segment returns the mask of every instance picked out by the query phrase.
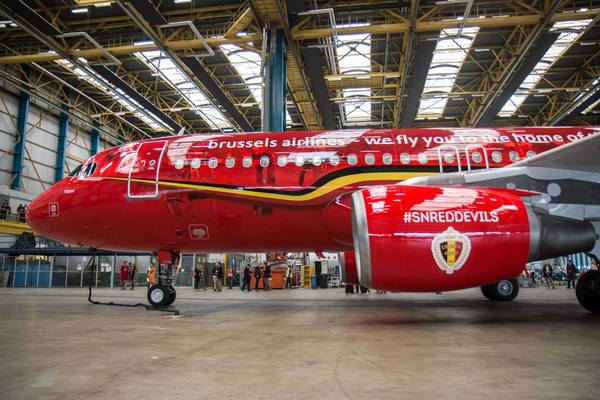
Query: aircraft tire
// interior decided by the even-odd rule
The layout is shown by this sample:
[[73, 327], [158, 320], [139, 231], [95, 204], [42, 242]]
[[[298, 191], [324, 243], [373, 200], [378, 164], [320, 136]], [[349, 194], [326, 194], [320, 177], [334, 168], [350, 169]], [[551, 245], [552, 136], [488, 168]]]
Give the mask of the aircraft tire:
[[161, 285], [152, 285], [148, 290], [147, 298], [149, 303], [154, 307], [161, 307], [165, 306], [172, 296], [169, 291], [167, 286]]
[[172, 304], [175, 301], [176, 297], [176, 291], [174, 287], [172, 286], [166, 286], [168, 294], [168, 301], [165, 302], [164, 306], [168, 306]]
[[576, 285], [576, 297], [582, 307], [593, 313], [600, 314], [600, 271], [595, 270], [591, 270], [584, 273], [579, 279]]
[[482, 292], [485, 297], [493, 301], [511, 301], [518, 296], [519, 289], [518, 280], [513, 278], [514, 279], [504, 279], [481, 287]]

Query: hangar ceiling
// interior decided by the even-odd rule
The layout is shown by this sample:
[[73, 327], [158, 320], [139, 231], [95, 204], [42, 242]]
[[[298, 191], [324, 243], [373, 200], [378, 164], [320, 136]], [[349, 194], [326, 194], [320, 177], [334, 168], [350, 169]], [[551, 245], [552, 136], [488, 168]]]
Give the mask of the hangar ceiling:
[[287, 127], [291, 130], [347, 128], [514, 126], [549, 125], [600, 125], [600, 1], [528, 0], [500, 1], [445, 0], [378, 1], [204, 0], [16, 0], [0, 3], [0, 80], [6, 87], [31, 93], [51, 106], [95, 119], [125, 140], [174, 132], [260, 131], [264, 61], [263, 27], [282, 29], [287, 39]]

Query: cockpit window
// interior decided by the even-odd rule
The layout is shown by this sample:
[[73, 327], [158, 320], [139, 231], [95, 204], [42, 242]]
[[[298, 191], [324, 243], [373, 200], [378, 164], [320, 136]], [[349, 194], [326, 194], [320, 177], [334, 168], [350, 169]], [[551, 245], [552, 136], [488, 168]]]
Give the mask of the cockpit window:
[[[94, 162], [87, 164], [80, 174], [81, 177], [86, 177], [92, 175], [95, 171], [97, 166], [98, 165]], [[81, 170], [81, 166], [77, 168]]]
[[72, 177], [78, 175], [81, 170], [83, 166], [83, 164], [81, 164], [78, 166], [72, 171], [67, 175], [70, 177]]

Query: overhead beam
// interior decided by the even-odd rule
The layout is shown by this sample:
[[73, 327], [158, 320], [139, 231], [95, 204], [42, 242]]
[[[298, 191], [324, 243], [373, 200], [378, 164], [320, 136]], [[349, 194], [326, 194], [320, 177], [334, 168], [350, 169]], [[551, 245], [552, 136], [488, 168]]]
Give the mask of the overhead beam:
[[573, 105], [565, 112], [557, 116], [554, 120], [549, 123], [550, 126], [558, 126], [569, 125], [572, 120], [578, 116], [591, 105], [600, 99], [600, 84], [597, 84], [594, 88], [587, 93], [579, 102]]
[[250, 132], [254, 131], [252, 126], [245, 117], [238, 109], [225, 93], [221, 87], [217, 83], [214, 78], [206, 68], [194, 57], [183, 57], [181, 60], [207, 90], [225, 110], [227, 113], [243, 131]]
[[107, 67], [103, 65], [92, 65], [91, 68], [110, 83], [120, 89], [124, 92], [148, 111], [157, 117], [175, 131], [179, 131], [181, 127], [178, 123], [148, 100], [142, 95], [134, 89], [126, 82]]
[[264, 108], [263, 125], [262, 130], [272, 132], [280, 132], [285, 131], [286, 125], [286, 81], [286, 46], [283, 29], [271, 29], [268, 33], [268, 46], [269, 50], [266, 59], [265, 70], [266, 68], [263, 102]]
[[303, 47], [301, 50], [303, 58], [311, 61], [305, 64], [312, 86], [313, 92], [317, 101], [317, 105], [321, 113], [323, 124], [325, 129], [332, 130], [336, 128], [333, 115], [333, 111], [323, 73], [323, 65], [321, 59], [321, 53], [319, 49], [314, 47]]
[[[55, 61], [63, 58], [62, 56], [52, 53], [44, 52], [40, 53], [0, 57], [0, 65], [5, 64], [18, 64], [36, 62], [42, 62]], [[263, 38], [258, 34], [249, 34], [251, 35], [237, 36], [233, 38], [215, 37], [209, 37], [205, 38], [206, 45], [217, 46], [224, 44], [242, 44], [250, 42], [258, 42]], [[159, 50], [159, 47], [154, 43], [147, 44], [116, 46], [107, 47], [103, 48], [114, 56], [120, 56], [132, 54], [137, 52], [153, 50]], [[204, 45], [199, 39], [190, 39], [188, 40], [176, 40], [164, 42], [165, 47], [171, 50], [186, 50], [203, 49]], [[104, 52], [96, 48], [84, 49], [74, 52], [68, 54], [72, 57], [87, 58], [95, 58], [105, 56]]]
[[[476, 26], [482, 28], [502, 27], [520, 25], [534, 25], [543, 20], [543, 16], [536, 14], [518, 15], [505, 17], [491, 18], [468, 18], [463, 21], [462, 19], [427, 21], [420, 21], [416, 23], [415, 29], [417, 32], [438, 31], [444, 29], [458, 28], [462, 25], [466, 27]], [[338, 35], [349, 34], [362, 34], [366, 33], [373, 34], [400, 33], [408, 32], [410, 29], [410, 22], [400, 22], [348, 27], [336, 27], [336, 32]], [[316, 39], [332, 35], [332, 28], [306, 28], [302, 27], [292, 31], [292, 37], [296, 40]], [[585, 11], [573, 13], [558, 13], [553, 15], [548, 21], [552, 22], [579, 20], [594, 18], [600, 12], [600, 8], [595, 8]]]
[[410, 128], [417, 114], [420, 101], [426, 79], [436, 46], [438, 42], [431, 40], [420, 40], [416, 47], [414, 67], [412, 69], [412, 75], [408, 89], [406, 101], [399, 126], [401, 128]]
[[486, 127], [493, 121], [504, 105], [517, 90], [526, 78], [556, 40], [560, 34], [556, 32], [542, 34], [530, 51], [525, 57], [520, 66], [510, 79], [500, 94], [494, 98], [476, 123], [475, 127]]
[[254, 18], [254, 16], [250, 7], [247, 7], [233, 22], [227, 30], [224, 35], [225, 38], [232, 38], [236, 36], [240, 32], [247, 27]]

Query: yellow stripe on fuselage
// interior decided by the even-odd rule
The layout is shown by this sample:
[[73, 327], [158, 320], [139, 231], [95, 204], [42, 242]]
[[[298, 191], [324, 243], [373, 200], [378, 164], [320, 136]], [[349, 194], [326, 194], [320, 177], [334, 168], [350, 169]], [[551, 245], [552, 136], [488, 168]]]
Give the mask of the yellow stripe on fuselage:
[[[434, 174], [430, 172], [375, 172], [373, 173], [362, 173], [343, 176], [332, 180], [308, 193], [300, 195], [291, 195], [279, 193], [269, 193], [257, 191], [241, 189], [234, 189], [208, 186], [199, 184], [176, 182], [158, 181], [159, 185], [167, 187], [184, 188], [237, 196], [249, 197], [296, 202], [303, 202], [316, 199], [343, 187], [363, 183], [379, 181], [388, 181], [397, 182], [420, 176], [428, 176]], [[154, 180], [144, 179], [134, 179], [130, 182], [140, 183], [153, 184]], [[105, 179], [124, 181], [128, 181], [127, 178], [108, 177]]]

